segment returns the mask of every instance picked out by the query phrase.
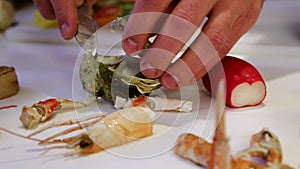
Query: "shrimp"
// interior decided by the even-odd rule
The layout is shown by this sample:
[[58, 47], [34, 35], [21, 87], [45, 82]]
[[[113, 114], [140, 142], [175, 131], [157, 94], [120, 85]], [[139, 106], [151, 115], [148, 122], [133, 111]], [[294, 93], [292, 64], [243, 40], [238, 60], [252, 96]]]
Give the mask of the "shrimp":
[[[65, 154], [70, 155], [79, 155], [90, 154], [95, 153], [108, 148], [125, 144], [132, 141], [152, 135], [153, 126], [154, 112], [148, 108], [136, 107], [131, 107], [133, 108], [128, 108], [117, 111], [107, 116], [102, 116], [90, 121], [84, 122], [77, 126], [72, 127], [41, 140], [38, 145], [46, 145], [51, 146], [46, 149], [49, 150], [59, 148], [73, 149], [73, 151]], [[66, 135], [74, 131], [82, 130], [86, 131], [74, 136], [59, 139], [57, 138]], [[30, 134], [31, 135], [27, 138], [31, 138], [38, 133]], [[59, 125], [51, 125], [54, 126], [61, 126]], [[60, 123], [65, 125], [67, 123]], [[49, 127], [45, 129], [46, 131]]]
[[[225, 169], [292, 169], [292, 167], [282, 163], [282, 155], [281, 146], [278, 137], [272, 132], [269, 129], [265, 128], [260, 131], [252, 136], [250, 142], [250, 147], [239, 153], [235, 156], [232, 156], [230, 152], [229, 142], [225, 132], [225, 122], [224, 118], [225, 112], [221, 114], [222, 110], [224, 110], [223, 105], [219, 102], [224, 102], [225, 103], [224, 99], [225, 91], [217, 92], [216, 117], [216, 121], [220, 123], [216, 126], [216, 130], [213, 138], [213, 142], [211, 143], [200, 137], [193, 134], [187, 133], [182, 134], [178, 137], [177, 142], [173, 149], [176, 154], [182, 157], [190, 160], [196, 163], [209, 169], [216, 169], [220, 168]], [[259, 162], [254, 160], [256, 158], [260, 158], [263, 162]]]
[[36, 103], [31, 106], [23, 106], [21, 115], [20, 115], [19, 119], [23, 125], [24, 128], [29, 129], [33, 129], [37, 128], [40, 122], [44, 122], [48, 120], [52, 116], [53, 116], [55, 110], [70, 109], [70, 108], [79, 107], [83, 107], [87, 105], [86, 103], [82, 102], [73, 102], [73, 101], [61, 98], [51, 98], [53, 99], [48, 99], [44, 101], [40, 101]]

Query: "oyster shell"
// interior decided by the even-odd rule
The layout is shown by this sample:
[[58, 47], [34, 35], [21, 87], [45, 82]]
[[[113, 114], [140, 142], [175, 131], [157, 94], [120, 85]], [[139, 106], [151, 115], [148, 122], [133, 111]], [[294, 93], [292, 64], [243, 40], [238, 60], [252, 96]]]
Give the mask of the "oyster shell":
[[[108, 101], [113, 101], [116, 96], [129, 97], [129, 98], [141, 95], [147, 95], [152, 91], [161, 87], [160, 79], [149, 79], [142, 75], [139, 69], [139, 64], [140, 58], [134, 57], [130, 57], [123, 61], [119, 59], [125, 57], [115, 56], [103, 57], [102, 62], [97, 62], [91, 54], [85, 54], [80, 66], [80, 78], [82, 83], [83, 89], [89, 93]], [[117, 60], [122, 61], [117, 63]]]
[[[98, 53], [96, 57], [94, 57], [91, 52], [85, 52], [81, 61], [79, 73], [83, 88], [87, 92], [108, 101], [114, 101], [116, 96], [119, 96], [127, 98], [135, 97], [141, 95], [146, 95], [152, 92], [152, 91], [161, 87], [160, 79], [151, 79], [147, 78], [141, 73], [140, 68], [140, 59], [144, 52], [142, 52], [138, 55], [134, 56], [123, 55], [113, 56], [100, 56]], [[116, 19], [111, 25], [113, 31], [123, 31], [127, 21], [128, 17], [122, 17]], [[145, 48], [151, 47], [150, 41], [146, 44]]]

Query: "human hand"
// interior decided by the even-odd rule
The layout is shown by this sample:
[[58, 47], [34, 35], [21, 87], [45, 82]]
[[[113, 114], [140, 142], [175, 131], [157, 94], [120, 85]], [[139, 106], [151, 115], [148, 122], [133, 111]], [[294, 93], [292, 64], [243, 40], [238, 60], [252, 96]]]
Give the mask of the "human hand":
[[[77, 31], [78, 18], [77, 11], [77, 7], [81, 6], [83, 4], [84, 0], [34, 0], [34, 2], [41, 14], [45, 19], [57, 19], [62, 37], [65, 39], [70, 39], [74, 37]], [[92, 6], [96, 1], [97, 0], [87, 0], [89, 6]]]
[[[144, 75], [149, 78], [156, 78], [160, 77], [163, 85], [169, 89], [175, 89], [183, 85], [189, 85], [199, 80], [202, 76], [228, 53], [241, 36], [247, 32], [255, 23], [259, 15], [263, 5], [264, 0], [188, 0], [136, 0], [133, 10], [124, 32], [123, 47], [127, 53], [132, 54], [144, 49], [145, 44], [152, 33], [159, 33], [151, 47], [142, 58], [141, 65], [141, 69]], [[181, 58], [174, 63], [171, 63], [176, 54], [178, 53], [205, 18], [206, 16], [208, 19], [202, 30], [205, 35], [200, 34], [190, 47]], [[205, 46], [209, 48], [209, 40], [217, 53], [213, 54], [210, 50], [205, 50]], [[172, 17], [161, 19], [162, 13], [170, 13]], [[205, 36], [209, 39], [205, 42]]]

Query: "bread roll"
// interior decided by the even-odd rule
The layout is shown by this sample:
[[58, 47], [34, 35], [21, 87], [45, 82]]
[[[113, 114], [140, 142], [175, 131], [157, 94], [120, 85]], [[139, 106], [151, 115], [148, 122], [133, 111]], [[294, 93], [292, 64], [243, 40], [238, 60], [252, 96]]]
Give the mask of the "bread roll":
[[19, 84], [18, 82], [16, 73], [14, 68], [12, 67], [4, 66], [0, 66], [0, 99], [8, 98], [9, 97], [14, 95], [18, 92], [19, 88]]

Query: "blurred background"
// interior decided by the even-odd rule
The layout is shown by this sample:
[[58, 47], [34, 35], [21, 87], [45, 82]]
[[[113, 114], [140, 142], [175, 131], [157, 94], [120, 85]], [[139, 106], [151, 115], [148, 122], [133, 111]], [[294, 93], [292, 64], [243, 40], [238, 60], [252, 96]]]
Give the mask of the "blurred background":
[[[267, 46], [290, 47], [298, 47], [300, 44], [300, 0], [266, 0], [264, 5], [263, 10], [255, 26], [244, 36], [240, 40], [233, 50], [238, 52], [242, 50], [247, 50], [245, 46], [262, 46], [267, 47]], [[100, 25], [104, 25], [114, 19], [118, 16], [129, 15], [133, 6], [134, 0], [98, 0], [92, 11], [95, 21]], [[33, 21], [35, 25], [43, 29], [48, 28], [52, 28], [58, 25], [51, 23], [49, 25], [45, 24], [45, 20], [37, 14], [33, 14]], [[16, 10], [21, 10], [25, 7], [32, 4], [32, 0], [6, 0], [11, 2], [14, 6]], [[18, 21], [22, 23], [22, 17], [19, 16]]]
[[17, 7], [17, 9], [25, 6], [25, 5], [33, 3], [32, 2], [32, 0], [6, 0], [9, 1], [13, 4], [16, 9]]
[[238, 55], [245, 54], [253, 56], [261, 55], [272, 56], [295, 56], [299, 56], [300, 44], [300, 0], [266, 0], [263, 9], [257, 22], [252, 29], [243, 36], [233, 48], [231, 52]]
[[[300, 0], [266, 0], [261, 14], [256, 24], [250, 32], [248, 32], [248, 36], [241, 40], [246, 41], [251, 44], [258, 43], [264, 45], [271, 44], [275, 45], [292, 46], [300, 46]], [[252, 36], [252, 38], [249, 37]]]

